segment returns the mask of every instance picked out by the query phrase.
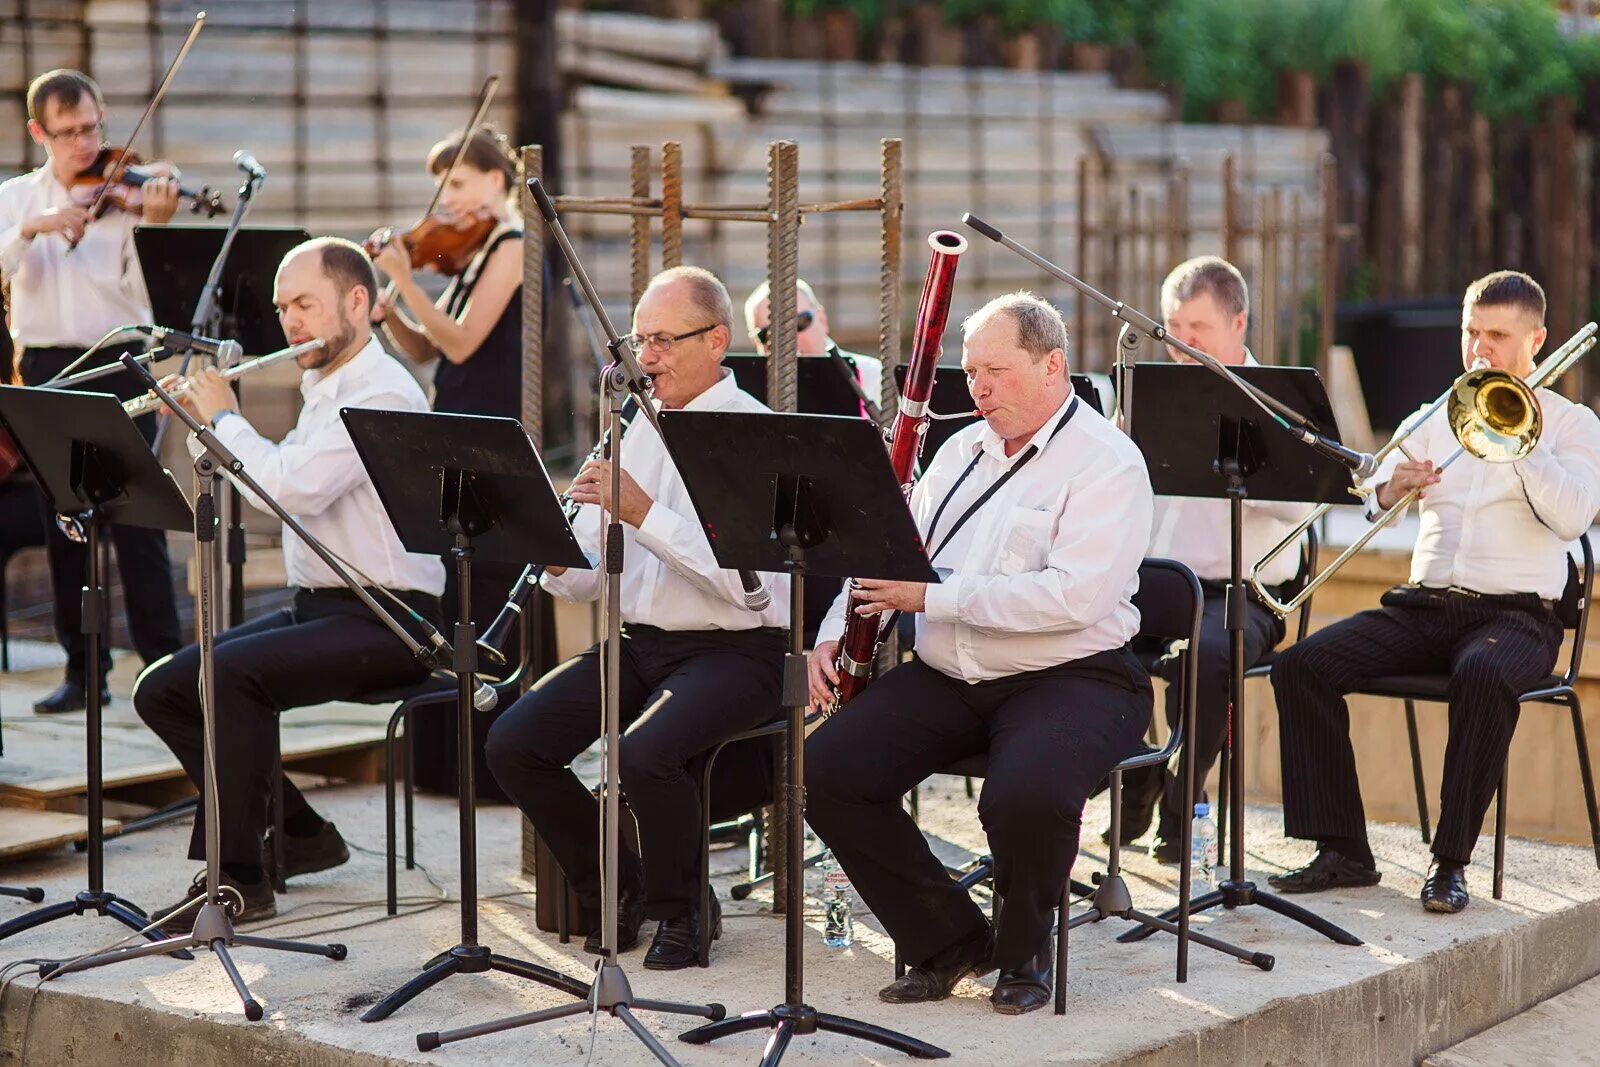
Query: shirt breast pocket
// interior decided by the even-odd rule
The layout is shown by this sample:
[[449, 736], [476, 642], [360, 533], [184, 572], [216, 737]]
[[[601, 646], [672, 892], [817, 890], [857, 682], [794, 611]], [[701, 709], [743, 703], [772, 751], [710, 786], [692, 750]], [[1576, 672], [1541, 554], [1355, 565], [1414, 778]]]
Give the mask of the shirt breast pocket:
[[997, 560], [997, 573], [1009, 575], [1044, 570], [1053, 536], [1054, 513], [1020, 505], [1010, 509], [1000, 537], [1000, 549]]

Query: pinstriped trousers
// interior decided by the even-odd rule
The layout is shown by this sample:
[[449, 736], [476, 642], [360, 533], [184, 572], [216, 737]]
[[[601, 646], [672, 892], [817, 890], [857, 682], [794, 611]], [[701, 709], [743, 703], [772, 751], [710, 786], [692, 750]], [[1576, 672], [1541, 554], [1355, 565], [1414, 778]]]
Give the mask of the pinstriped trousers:
[[1380, 609], [1365, 611], [1319, 631], [1281, 653], [1271, 674], [1279, 713], [1285, 830], [1289, 836], [1319, 841], [1337, 838], [1366, 839], [1366, 828], [1345, 697], [1378, 677], [1448, 673], [1448, 729], [1433, 855], [1448, 862], [1468, 862], [1502, 772], [1519, 715], [1518, 694], [1549, 679], [1562, 642], [1562, 627], [1554, 614], [1530, 593], [1477, 599], [1402, 586], [1385, 594]]

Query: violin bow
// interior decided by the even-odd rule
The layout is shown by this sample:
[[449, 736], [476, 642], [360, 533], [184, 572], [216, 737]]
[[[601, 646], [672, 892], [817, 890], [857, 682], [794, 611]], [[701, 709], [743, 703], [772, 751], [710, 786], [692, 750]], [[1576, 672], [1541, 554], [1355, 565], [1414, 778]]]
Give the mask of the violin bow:
[[[443, 192], [466, 153], [467, 145], [484, 122], [489, 108], [496, 93], [500, 79], [498, 74], [490, 74], [484, 82], [472, 116], [466, 127], [459, 146], [436, 187], [428, 207], [419, 220], [419, 224], [429, 218], [437, 208]], [[391, 279], [385, 289], [384, 296], [392, 298], [395, 290], [395, 281]]]
[[[118, 151], [114, 161], [105, 173], [114, 176], [121, 168], [138, 136], [153, 113], [164, 97], [170, 85], [202, 29], [206, 18], [205, 11], [196, 13], [194, 21], [183, 43], [171, 62], [131, 133]], [[89, 210], [91, 219], [98, 219], [103, 211], [111, 183], [108, 179], [102, 183], [99, 191]], [[74, 242], [69, 245], [69, 250], [78, 246]]]

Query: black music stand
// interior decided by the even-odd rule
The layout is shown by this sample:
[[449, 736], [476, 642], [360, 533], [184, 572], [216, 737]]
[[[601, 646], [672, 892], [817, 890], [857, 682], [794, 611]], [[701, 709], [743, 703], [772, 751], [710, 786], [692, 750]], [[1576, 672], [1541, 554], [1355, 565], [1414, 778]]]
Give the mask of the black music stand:
[[805, 574], [812, 570], [827, 576], [937, 582], [918, 531], [884, 451], [877, 425], [860, 418], [787, 414], [672, 411], [663, 413], [662, 429], [718, 562], [726, 568], [790, 574], [791, 645], [784, 664], [783, 701], [788, 720], [786, 952], [784, 1002], [772, 1008], [702, 1025], [679, 1036], [694, 1045], [757, 1029], [773, 1029], [761, 1061], [764, 1067], [778, 1064], [793, 1037], [825, 1031], [874, 1042], [919, 1058], [946, 1058], [946, 1050], [876, 1025], [818, 1011], [805, 1003], [803, 989], [804, 887], [803, 883], [804, 721], [809, 704], [803, 626]]
[[[945, 415], [973, 411], [973, 403], [961, 366], [941, 365], [936, 368], [930, 407], [934, 412]], [[923, 465], [929, 463], [946, 440], [978, 419], [973, 415], [966, 418], [951, 418], [933, 419], [928, 422], [923, 452]], [[1072, 373], [1070, 379], [1074, 392], [1085, 399], [1096, 411], [1105, 414], [1105, 408], [1094, 382], [1087, 374]], [[906, 367], [902, 363], [894, 368], [897, 388], [903, 391]]]
[[[0, 421], [11, 435], [56, 512], [72, 516], [87, 543], [81, 618], [87, 664], [99, 664], [106, 611], [100, 564], [100, 539], [104, 526], [111, 523], [165, 530], [191, 529], [193, 513], [171, 474], [162, 467], [117, 398], [108, 394], [0, 386]], [[88, 888], [70, 901], [63, 901], [0, 924], [0, 939], [63, 917], [91, 913], [112, 917], [136, 931], [150, 925], [149, 915], [129, 901], [104, 889], [104, 860], [101, 686], [87, 686], [86, 732]], [[145, 935], [149, 941], [162, 941], [164, 934], [155, 929]]]
[[[347, 408], [340, 412], [362, 462], [404, 547], [411, 553], [453, 556], [457, 579], [457, 608], [452, 669], [457, 676], [458, 780], [461, 890], [460, 943], [428, 960], [422, 972], [366, 1011], [361, 1021], [378, 1022], [452, 974], [496, 971], [546, 984], [580, 999], [565, 1014], [586, 1012], [589, 984], [550, 969], [497, 954], [478, 942], [476, 839], [473, 724], [477, 653], [471, 610], [471, 569], [475, 557], [506, 563], [533, 563], [587, 569], [592, 568], [573, 534], [543, 465], [522, 425], [512, 418]], [[434, 1048], [420, 1034], [417, 1042], [424, 1051]]]
[[[192, 333], [237, 340], [247, 355], [260, 355], [286, 347], [287, 343], [272, 302], [276, 268], [290, 249], [310, 238], [308, 232], [296, 227], [251, 227], [230, 230], [213, 226], [135, 226], [135, 243], [156, 323], [187, 323]], [[246, 546], [242, 506], [238, 492], [230, 484], [226, 488], [228, 518], [224, 557], [228, 572], [228, 621], [233, 627], [244, 623]], [[254, 183], [247, 182], [236, 205], [235, 228], [248, 208]], [[241, 384], [234, 382], [235, 396], [240, 394]]]
[[[1236, 386], [1204, 367], [1161, 362], [1134, 364], [1130, 369], [1129, 395], [1138, 399], [1126, 429], [1145, 456], [1154, 492], [1171, 496], [1225, 498], [1230, 502], [1231, 567], [1225, 612], [1230, 641], [1228, 794], [1229, 876], [1217, 889], [1192, 901], [1190, 914], [1221, 905], [1229, 910], [1256, 903], [1343, 944], [1361, 945], [1360, 939], [1307, 909], [1257, 887], [1247, 877], [1245, 867], [1243, 761], [1238, 728], [1244, 691], [1244, 632], [1247, 620], [1242, 543], [1243, 502], [1246, 498], [1313, 503], [1349, 503], [1349, 468], [1303, 445]], [[1243, 380], [1308, 416], [1324, 435], [1338, 434], [1330, 403], [1316, 372], [1308, 367], [1231, 367]], [[1124, 943], [1148, 938], [1157, 928], [1143, 924], [1117, 938]], [[1160, 918], [1171, 920], [1178, 912], [1172, 908]]]
[[[858, 416], [862, 413], [861, 396], [857, 391], [859, 383], [846, 378], [839, 362], [828, 356], [801, 356], [796, 358], [797, 408], [801, 413]], [[767, 404], [767, 356], [753, 353], [727, 353], [722, 361], [733, 373], [738, 387]], [[854, 372], [854, 364], [842, 353], [839, 357], [848, 371]]]
[[[240, 229], [220, 276], [215, 308], [219, 316], [207, 335], [238, 340], [247, 356], [266, 354], [288, 345], [273, 307], [273, 285], [276, 269], [287, 251], [310, 238], [306, 230], [296, 227], [251, 227]], [[215, 226], [135, 226], [134, 239], [156, 323], [191, 324], [210, 268], [221, 249], [225, 230]]]

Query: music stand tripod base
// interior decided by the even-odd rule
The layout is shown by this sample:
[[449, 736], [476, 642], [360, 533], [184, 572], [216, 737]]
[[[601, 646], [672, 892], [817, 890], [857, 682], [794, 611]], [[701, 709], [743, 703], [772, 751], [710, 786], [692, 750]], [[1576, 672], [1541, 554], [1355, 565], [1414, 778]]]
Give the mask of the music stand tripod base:
[[804, 721], [809, 703], [804, 645], [804, 584], [809, 567], [829, 576], [860, 576], [915, 581], [936, 580], [874, 424], [858, 418], [762, 413], [674, 411], [663, 414], [663, 432], [703, 526], [717, 533], [710, 543], [722, 567], [790, 575], [790, 646], [784, 661], [782, 697], [787, 719], [788, 778], [785, 784], [787, 895], [785, 922], [785, 1001], [775, 1007], [704, 1025], [678, 1036], [684, 1043], [703, 1044], [731, 1035], [762, 1029], [771, 1030], [761, 1061], [765, 1067], [778, 1064], [794, 1037], [827, 1031], [875, 1043], [921, 1059], [947, 1058], [950, 1053], [927, 1042], [866, 1022], [821, 1012], [805, 1002], [803, 989], [804, 887]]
[[[1253, 401], [1229, 382], [1201, 367], [1141, 362], [1131, 367], [1139, 406], [1129, 432], [1145, 456], [1157, 494], [1227, 499], [1230, 507], [1230, 574], [1224, 611], [1230, 646], [1229, 700], [1230, 722], [1239, 723], [1245, 688], [1244, 638], [1248, 608], [1243, 556], [1244, 502], [1246, 498], [1300, 502], [1347, 502], [1348, 471], [1338, 463], [1306, 450], [1296, 437], [1267, 421]], [[1243, 763], [1238, 729], [1229, 731], [1229, 879], [1191, 903], [1191, 914], [1221, 905], [1231, 910], [1255, 904], [1297, 922], [1338, 943], [1359, 946], [1361, 939], [1309, 910], [1255, 886], [1245, 874]], [[1307, 368], [1242, 366], [1232, 370], [1244, 380], [1298, 410], [1310, 412], [1318, 426], [1335, 426], [1331, 407], [1316, 372]], [[1144, 924], [1116, 938], [1129, 944], [1149, 936], [1158, 928]], [[1158, 916], [1169, 923], [1178, 914], [1175, 907]], [[1195, 441], [1215, 441], [1214, 449], [1195, 447]]]
[[[346, 408], [341, 413], [362, 462], [404, 547], [410, 552], [453, 558], [457, 592], [452, 669], [458, 680], [456, 699], [460, 884], [460, 943], [432, 958], [418, 974], [363, 1013], [362, 1022], [378, 1022], [452, 975], [497, 972], [541, 983], [579, 999], [578, 1008], [585, 1011], [590, 984], [541, 966], [500, 955], [478, 943], [474, 697], [477, 686], [476, 642], [470, 597], [475, 559], [520, 563], [528, 550], [559, 566], [589, 566], [571, 533], [538, 456], [521, 425], [510, 419], [450, 414]], [[434, 479], [418, 479], [415, 471], [432, 467], [443, 472]]]
[[[10, 433], [57, 514], [74, 515], [86, 541], [81, 630], [85, 643], [85, 662], [98, 670], [103, 638], [101, 623], [106, 592], [100, 572], [101, 533], [107, 523], [182, 531], [190, 529], [190, 510], [177, 486], [151, 453], [148, 444], [114, 397], [105, 394], [0, 386], [0, 420]], [[115, 919], [134, 931], [144, 930], [150, 919], [137, 905], [105, 889], [100, 684], [89, 684], [86, 691], [87, 889], [73, 897], [0, 923], [0, 940], [68, 916], [94, 914]], [[28, 889], [6, 892], [38, 903], [43, 900], [42, 890]], [[160, 933], [147, 932], [148, 940], [160, 940]], [[193, 959], [185, 950], [178, 958]]]

